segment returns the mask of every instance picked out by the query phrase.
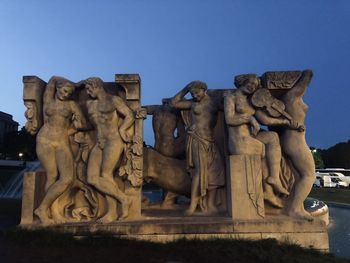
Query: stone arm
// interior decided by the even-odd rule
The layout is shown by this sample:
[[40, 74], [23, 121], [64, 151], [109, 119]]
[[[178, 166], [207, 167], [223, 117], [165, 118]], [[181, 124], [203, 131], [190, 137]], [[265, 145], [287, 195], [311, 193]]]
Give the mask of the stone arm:
[[78, 130], [88, 130], [92, 129], [91, 125], [89, 125], [89, 124], [85, 118], [85, 117], [82, 111], [78, 105], [75, 101], [70, 101], [72, 113], [73, 113], [72, 120], [74, 128]]
[[155, 112], [156, 111], [162, 106], [159, 105], [144, 105], [146, 106], [141, 106], [146, 109], [147, 113], [147, 115], [153, 115]]
[[224, 99], [224, 112], [226, 124], [229, 126], [239, 126], [243, 124], [247, 124], [251, 123], [251, 116], [249, 116], [245, 114], [238, 114], [235, 112], [235, 108], [234, 95], [227, 95]]
[[298, 97], [302, 97], [311, 81], [313, 74], [312, 70], [304, 70], [301, 77], [292, 89], [287, 93], [289, 96]]
[[274, 118], [270, 116], [263, 111], [262, 110], [258, 110], [255, 112], [255, 116], [256, 118], [259, 122], [260, 123], [267, 126], [286, 126], [291, 129], [297, 130], [297, 131], [301, 132], [305, 131], [305, 126], [301, 124], [300, 124], [292, 119], [283, 118]]
[[43, 116], [44, 122], [45, 124], [47, 120], [47, 116], [45, 113], [45, 107], [48, 103], [49, 104], [54, 101], [55, 97], [56, 87], [56, 82], [62, 77], [54, 76], [52, 77], [51, 77], [46, 86], [45, 89], [43, 96]]
[[43, 99], [44, 103], [46, 103], [54, 100], [56, 88], [56, 82], [62, 77], [54, 76], [52, 77], [51, 77], [47, 84], [44, 92]]
[[[101, 125], [98, 125], [98, 114], [95, 113], [97, 112], [93, 112], [89, 114], [89, 118], [90, 122], [92, 125], [91, 129], [95, 128], [97, 132], [97, 142], [100, 148], [102, 149], [104, 148], [105, 140], [101, 135], [103, 134], [103, 132], [101, 128]], [[87, 100], [86, 104], [88, 109], [94, 108], [94, 101], [90, 100]]]
[[192, 104], [192, 100], [188, 100], [184, 99], [185, 95], [189, 92], [188, 86], [186, 86], [179, 92], [169, 101], [169, 105], [172, 107], [183, 110], [187, 110], [191, 109]]
[[131, 127], [134, 123], [135, 119], [133, 111], [132, 111], [120, 97], [116, 96], [113, 97], [114, 103], [115, 109], [116, 109], [118, 113], [124, 116], [124, 120], [122, 124], [119, 128], [119, 131], [122, 138], [125, 142], [129, 142], [131, 138], [127, 138], [126, 134], [126, 130]]
[[290, 125], [291, 122], [286, 118], [275, 118], [270, 116], [264, 111], [258, 109], [255, 113], [255, 116], [259, 123], [260, 123], [267, 126], [279, 126], [286, 125], [286, 126]]

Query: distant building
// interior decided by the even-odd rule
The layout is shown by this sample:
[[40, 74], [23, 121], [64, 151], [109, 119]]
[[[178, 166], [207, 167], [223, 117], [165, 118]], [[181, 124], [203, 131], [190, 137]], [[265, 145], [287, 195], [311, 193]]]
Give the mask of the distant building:
[[2, 146], [4, 141], [5, 134], [12, 131], [18, 131], [18, 126], [19, 126], [18, 122], [14, 121], [12, 115], [0, 111], [0, 146]]

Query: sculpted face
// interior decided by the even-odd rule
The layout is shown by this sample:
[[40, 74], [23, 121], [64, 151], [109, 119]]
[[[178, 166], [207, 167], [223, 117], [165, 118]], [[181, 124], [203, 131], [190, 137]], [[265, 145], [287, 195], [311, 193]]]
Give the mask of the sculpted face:
[[69, 85], [64, 85], [60, 87], [57, 87], [57, 91], [56, 94], [58, 99], [64, 101], [62, 100], [67, 100], [72, 94], [74, 91], [74, 87]]
[[256, 78], [251, 77], [253, 78], [248, 78], [244, 84], [244, 85], [239, 88], [242, 90], [243, 94], [244, 93], [248, 95], [249, 95], [255, 92], [259, 85], [259, 80]]
[[97, 96], [97, 88], [94, 86], [90, 84], [88, 84], [86, 85], [87, 93], [90, 97], [95, 99]]
[[194, 101], [200, 102], [205, 96], [206, 92], [205, 89], [199, 88], [194, 88], [190, 90], [191, 96], [193, 97]]

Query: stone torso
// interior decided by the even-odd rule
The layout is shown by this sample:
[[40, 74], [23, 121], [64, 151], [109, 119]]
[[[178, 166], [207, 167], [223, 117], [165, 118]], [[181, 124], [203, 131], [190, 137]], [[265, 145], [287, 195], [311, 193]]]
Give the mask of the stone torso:
[[199, 102], [193, 102], [191, 109], [192, 124], [191, 128], [195, 130], [197, 134], [204, 138], [213, 138], [213, 132], [217, 121], [218, 107], [208, 95]]
[[44, 105], [44, 125], [40, 130], [38, 136], [39, 139], [44, 138], [54, 141], [63, 141], [67, 140], [68, 136], [68, 129], [71, 124], [72, 114], [71, 105], [72, 101], [63, 101], [55, 99]]
[[88, 102], [88, 111], [89, 117], [93, 124], [97, 130], [98, 136], [105, 139], [114, 139], [119, 138], [119, 126], [118, 128], [119, 121], [119, 117], [116, 111], [115, 105], [112, 96], [108, 96], [104, 99], [98, 99]]

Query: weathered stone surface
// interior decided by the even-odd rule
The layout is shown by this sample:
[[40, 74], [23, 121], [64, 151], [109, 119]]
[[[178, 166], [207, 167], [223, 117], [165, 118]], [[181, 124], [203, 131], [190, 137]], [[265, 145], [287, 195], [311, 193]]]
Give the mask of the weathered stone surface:
[[[21, 226], [31, 229], [45, 228], [71, 233], [77, 236], [106, 233], [125, 238], [165, 242], [183, 238], [245, 238], [250, 239], [275, 238], [279, 240], [295, 242], [305, 247], [313, 247], [326, 251], [328, 247], [328, 237], [325, 225], [303, 209], [303, 202], [310, 190], [314, 179], [314, 165], [312, 156], [306, 143], [304, 122], [307, 108], [302, 99], [312, 77], [312, 70], [298, 71], [267, 72], [260, 77], [254, 74], [243, 74], [235, 77], [236, 90], [207, 90], [207, 85], [200, 81], [192, 81], [172, 98], [164, 99], [161, 105], [141, 105], [140, 77], [136, 74], [115, 74], [115, 82], [103, 82], [100, 78], [94, 77], [75, 83], [61, 77], [52, 77], [47, 83], [35, 76], [25, 76], [23, 97], [26, 107], [27, 129], [32, 135], [37, 134], [37, 153], [45, 172], [28, 172], [24, 179], [23, 202]], [[143, 180], [152, 181], [168, 192], [162, 206], [150, 204], [141, 207]], [[143, 121], [147, 115], [152, 115], [155, 138], [154, 148], [146, 147], [143, 140]], [[182, 203], [174, 204], [178, 195], [191, 196], [189, 208], [184, 197]], [[262, 125], [269, 127], [267, 131], [261, 129]], [[193, 98], [187, 99], [188, 93]]]
[[[302, 220], [294, 220], [285, 216], [281, 216], [270, 218], [263, 220], [233, 220], [229, 217], [180, 217], [169, 217], [157, 218], [147, 217], [142, 220], [138, 221], [117, 222], [110, 224], [75, 224], [53, 225], [49, 229], [73, 234], [77, 236], [81, 236], [93, 234], [98, 236], [102, 233], [108, 233], [122, 238], [144, 240], [164, 243], [183, 238], [190, 239], [210, 239], [217, 238], [240, 239], [248, 239], [257, 240], [265, 238], [274, 238], [280, 241], [287, 241], [294, 242], [304, 247], [313, 247], [320, 250], [327, 251], [329, 248], [327, 230], [324, 222], [317, 220], [313, 222]], [[34, 230], [41, 227], [32, 225], [29, 228]]]
[[[145, 116], [141, 109], [140, 100], [140, 79], [138, 75], [121, 75], [116, 76], [118, 83], [104, 83], [100, 78], [91, 78], [75, 83], [61, 77], [54, 76], [47, 83], [34, 76], [27, 76], [23, 77], [24, 87], [24, 100], [28, 109], [26, 115], [28, 121], [27, 130], [33, 134], [37, 134], [37, 153], [45, 172], [46, 181], [44, 189], [37, 189], [39, 185], [27, 186], [35, 181], [37, 177], [34, 173], [31, 180], [28, 175], [29, 184], [25, 185], [24, 192], [42, 191], [44, 194], [34, 208], [24, 202], [24, 210], [33, 212], [40, 221], [45, 224], [99, 220], [106, 223], [122, 218], [137, 218], [141, 216], [141, 188], [143, 181], [143, 120]], [[121, 205], [117, 206], [118, 201]]]
[[261, 219], [265, 217], [262, 183], [261, 155], [232, 155], [228, 157], [229, 166], [228, 171], [230, 180], [229, 202], [229, 213], [233, 220], [242, 220]]

